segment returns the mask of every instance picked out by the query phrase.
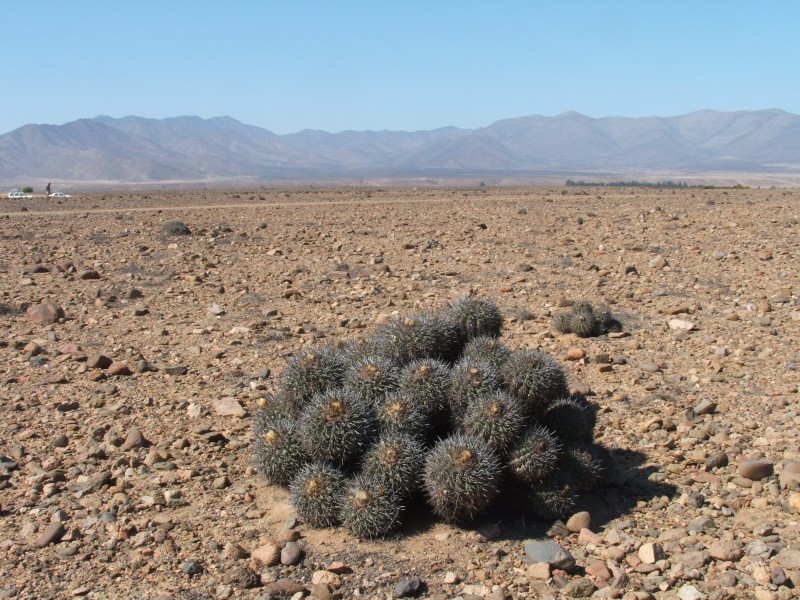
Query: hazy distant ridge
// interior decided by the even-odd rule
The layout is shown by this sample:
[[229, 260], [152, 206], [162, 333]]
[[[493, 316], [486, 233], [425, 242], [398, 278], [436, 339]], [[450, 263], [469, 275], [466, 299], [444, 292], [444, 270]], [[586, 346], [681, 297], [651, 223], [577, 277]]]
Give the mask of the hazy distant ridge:
[[774, 109], [758, 111], [720, 112], [707, 110], [674, 117], [623, 118], [613, 117], [594, 119], [571, 111], [554, 117], [532, 116], [498, 121], [487, 127], [471, 130], [450, 127], [427, 131], [348, 131], [337, 133], [307, 130], [281, 136], [227, 117], [204, 119], [188, 116], [157, 120], [132, 116], [116, 119], [104, 116], [57, 125], [28, 125], [0, 136], [0, 180], [53, 179], [84, 181], [147, 182], [236, 178], [320, 178], [380, 175], [385, 177], [490, 175], [494, 173], [534, 174], [543, 171], [636, 173], [649, 171], [694, 172], [800, 172], [800, 116]]

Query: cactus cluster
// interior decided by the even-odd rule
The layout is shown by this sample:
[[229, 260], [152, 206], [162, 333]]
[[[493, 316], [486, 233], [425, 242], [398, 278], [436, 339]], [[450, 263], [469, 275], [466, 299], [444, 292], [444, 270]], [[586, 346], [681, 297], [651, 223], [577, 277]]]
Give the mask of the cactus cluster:
[[602, 305], [597, 307], [586, 301], [579, 301], [574, 303], [570, 311], [563, 311], [555, 314], [553, 318], [555, 326], [560, 333], [573, 333], [582, 338], [593, 337], [623, 330], [620, 322], [612, 313], [608, 307]]
[[[545, 352], [525, 349], [511, 350], [500, 339], [503, 319], [496, 305], [489, 299], [465, 297], [439, 310], [390, 320], [359, 342], [347, 341], [320, 348], [306, 349], [289, 359], [273, 396], [264, 399], [254, 421], [256, 466], [269, 483], [288, 487], [297, 515], [312, 527], [344, 526], [359, 538], [381, 537], [399, 528], [404, 508], [424, 501], [435, 516], [453, 523], [468, 522], [505, 497], [529, 515], [544, 519], [563, 518], [574, 508], [577, 496], [602, 482], [606, 454], [593, 440], [596, 410], [585, 399], [569, 396], [566, 375], [560, 364]], [[604, 318], [599, 312], [583, 308], [595, 324]]]

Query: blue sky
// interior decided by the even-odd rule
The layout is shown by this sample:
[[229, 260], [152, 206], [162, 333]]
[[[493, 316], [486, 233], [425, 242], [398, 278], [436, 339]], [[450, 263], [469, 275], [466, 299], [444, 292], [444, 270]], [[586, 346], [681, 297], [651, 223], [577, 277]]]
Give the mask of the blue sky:
[[726, 111], [777, 108], [800, 114], [800, 34], [800, 1], [570, 1], [328, 0], [238, 1], [138, 0], [134, 2], [11, 0], [3, 3], [4, 49], [0, 57], [0, 134], [29, 123], [60, 123], [100, 115], [160, 118], [184, 115], [227, 116], [283, 134], [307, 128], [337, 132], [347, 130], [425, 130], [446, 126], [479, 128], [500, 119], [536, 114], [555, 115], [572, 109], [590, 116], [670, 116], [707, 108]]

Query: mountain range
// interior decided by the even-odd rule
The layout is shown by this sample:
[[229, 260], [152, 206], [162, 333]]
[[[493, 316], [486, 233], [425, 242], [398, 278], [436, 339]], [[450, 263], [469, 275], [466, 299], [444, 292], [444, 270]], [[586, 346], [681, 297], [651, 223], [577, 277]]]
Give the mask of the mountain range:
[[484, 128], [468, 129], [449, 127], [425, 131], [346, 131], [338, 133], [310, 130], [282, 135], [226, 117], [204, 118], [190, 116], [161, 119], [98, 116], [58, 125], [27, 125], [0, 136], [0, 182], [23, 184], [45, 180], [130, 183], [297, 180], [357, 180], [367, 177], [398, 178], [431, 177], [457, 178], [588, 174], [628, 176], [657, 173], [747, 173], [800, 174], [800, 116], [776, 109], [753, 111], [723, 112], [704, 110], [680, 116], [635, 118], [612, 117], [592, 118], [572, 111], [551, 117], [535, 115], [498, 121]]

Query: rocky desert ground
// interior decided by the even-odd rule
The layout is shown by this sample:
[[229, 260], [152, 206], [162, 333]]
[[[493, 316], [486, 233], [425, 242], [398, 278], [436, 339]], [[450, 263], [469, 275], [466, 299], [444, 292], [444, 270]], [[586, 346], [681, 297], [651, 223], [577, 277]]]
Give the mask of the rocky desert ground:
[[[800, 595], [800, 444], [798, 431], [800, 190], [544, 188], [386, 189], [354, 188], [77, 194], [67, 200], [0, 201], [0, 598], [391, 598], [396, 597], [465, 598], [783, 599]], [[260, 399], [273, 393], [287, 358], [300, 349], [360, 335], [395, 315], [440, 308], [467, 292], [494, 300], [505, 317], [503, 340], [512, 348], [540, 348], [563, 362], [571, 388], [600, 405], [596, 437], [612, 454], [605, 481], [565, 522], [540, 522], [492, 510], [467, 528], [443, 524], [410, 506], [401, 533], [380, 541], [360, 541], [341, 529], [312, 530], [295, 516], [286, 491], [266, 484], [254, 468], [252, 419]], [[610, 305], [624, 331], [590, 339], [557, 333], [550, 316], [578, 299]], [[162, 228], [167, 221], [183, 220], [192, 234], [171, 237]]]

